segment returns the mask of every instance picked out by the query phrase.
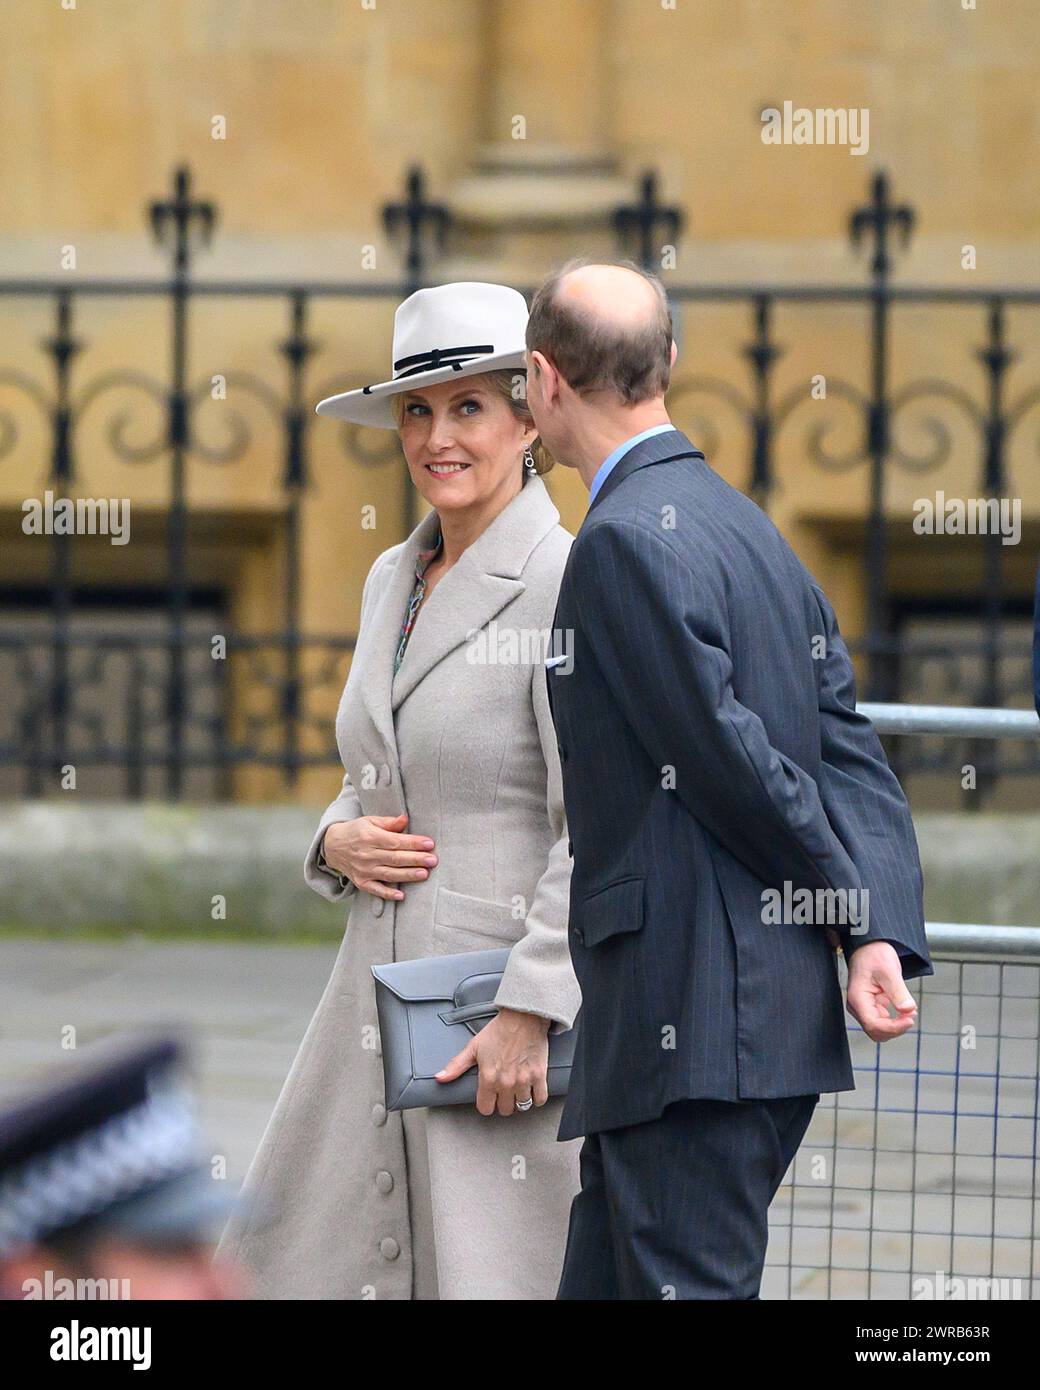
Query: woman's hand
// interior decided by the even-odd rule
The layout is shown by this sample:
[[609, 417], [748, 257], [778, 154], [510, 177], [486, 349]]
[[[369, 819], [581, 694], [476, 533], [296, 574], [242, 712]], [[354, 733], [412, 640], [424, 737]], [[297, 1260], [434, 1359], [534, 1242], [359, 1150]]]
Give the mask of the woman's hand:
[[326, 830], [322, 842], [322, 851], [326, 863], [337, 872], [348, 876], [359, 889], [381, 898], [395, 900], [403, 899], [405, 893], [392, 885], [426, 879], [438, 862], [432, 838], [402, 833], [408, 821], [407, 813], [396, 817], [364, 816], [331, 824]]
[[551, 1020], [540, 1016], [503, 1007], [497, 1014], [435, 1077], [440, 1082], [455, 1080], [475, 1064], [479, 1067], [476, 1107], [481, 1114], [489, 1116], [497, 1109], [500, 1115], [511, 1115], [517, 1103], [533, 1099], [535, 1106], [545, 1105], [547, 1098], [548, 1031]]

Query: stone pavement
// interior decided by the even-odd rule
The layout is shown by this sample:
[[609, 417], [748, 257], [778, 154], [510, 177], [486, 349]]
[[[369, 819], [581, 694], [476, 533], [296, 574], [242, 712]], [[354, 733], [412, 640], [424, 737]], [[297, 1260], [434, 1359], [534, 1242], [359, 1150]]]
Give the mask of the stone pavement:
[[[965, 967], [963, 974], [941, 965], [922, 1002], [923, 1038], [902, 1040], [882, 1050], [882, 1070], [871, 1075], [875, 1051], [862, 1035], [853, 1041], [859, 1089], [819, 1106], [789, 1181], [774, 1202], [769, 1257], [762, 1291], [765, 1298], [909, 1297], [912, 1277], [941, 1270], [952, 1276], [1015, 1276], [1023, 1299], [1040, 1295], [1040, 1209], [1035, 1181], [1037, 967]], [[187, 1029], [195, 1041], [201, 1122], [212, 1152], [227, 1155], [228, 1180], [237, 1185], [244, 1174], [332, 968], [337, 946], [154, 940], [48, 940], [0, 937], [0, 1095], [70, 1058], [61, 1041], [73, 1029], [79, 1048], [130, 1028], [174, 1023]], [[980, 1045], [951, 1068], [964, 1018], [978, 1020]], [[919, 1048], [922, 1074], [914, 1067]]]
[[172, 943], [137, 938], [121, 941], [40, 940], [0, 937], [0, 1096], [49, 1068], [59, 1068], [71, 1054], [62, 1048], [63, 1029], [74, 1028], [79, 1049], [121, 1031], [170, 1023], [184, 1027], [195, 1042], [201, 1125], [213, 1152], [226, 1154], [229, 1180], [239, 1183], [256, 1147], [309, 1020], [329, 976], [338, 947], [219, 943], [196, 940]]

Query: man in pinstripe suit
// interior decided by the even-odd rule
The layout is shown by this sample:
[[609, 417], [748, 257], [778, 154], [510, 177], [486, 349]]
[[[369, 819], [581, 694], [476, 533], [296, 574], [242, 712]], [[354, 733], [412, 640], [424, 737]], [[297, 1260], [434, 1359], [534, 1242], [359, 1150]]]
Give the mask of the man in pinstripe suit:
[[561, 463], [575, 467], [590, 490], [590, 509], [572, 548], [559, 595], [547, 675], [560, 752], [573, 862], [569, 931], [583, 998], [574, 1068], [559, 1138], [583, 1136], [581, 1193], [574, 1200], [559, 1298], [757, 1298], [765, 1255], [768, 1206], [806, 1130], [820, 1093], [854, 1087], [832, 940], [839, 940], [849, 965], [847, 1007], [876, 1042], [911, 1029], [917, 1009], [904, 980], [932, 972], [924, 933], [920, 863], [908, 806], [869, 721], [856, 712], [851, 664], [828, 600], [762, 510], [719, 478], [666, 414], [663, 398], [676, 351], [661, 283], [631, 266], [575, 263], [552, 276], [535, 297], [528, 329], [528, 397], [542, 440]]

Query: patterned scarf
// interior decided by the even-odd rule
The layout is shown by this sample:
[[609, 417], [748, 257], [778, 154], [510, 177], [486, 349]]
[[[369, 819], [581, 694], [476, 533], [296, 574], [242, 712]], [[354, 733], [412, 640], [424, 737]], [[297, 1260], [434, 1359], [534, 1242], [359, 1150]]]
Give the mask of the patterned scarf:
[[413, 629], [417, 613], [426, 593], [425, 571], [441, 549], [442, 538], [439, 528], [434, 543], [430, 549], [420, 551], [417, 557], [414, 586], [408, 603], [395, 659], [394, 674], [399, 670], [409, 638]]

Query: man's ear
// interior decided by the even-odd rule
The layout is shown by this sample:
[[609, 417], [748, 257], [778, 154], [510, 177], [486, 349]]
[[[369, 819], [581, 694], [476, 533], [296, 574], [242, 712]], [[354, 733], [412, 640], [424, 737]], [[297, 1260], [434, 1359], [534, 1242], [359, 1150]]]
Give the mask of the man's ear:
[[535, 376], [539, 381], [545, 396], [555, 395], [556, 379], [556, 370], [549, 361], [541, 352], [528, 350], [527, 355], [528, 367], [529, 371], [533, 370]]
[[670, 364], [673, 368], [677, 358], [677, 346], [673, 338], [671, 345]]

